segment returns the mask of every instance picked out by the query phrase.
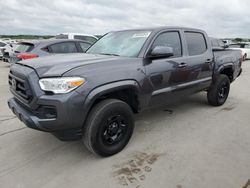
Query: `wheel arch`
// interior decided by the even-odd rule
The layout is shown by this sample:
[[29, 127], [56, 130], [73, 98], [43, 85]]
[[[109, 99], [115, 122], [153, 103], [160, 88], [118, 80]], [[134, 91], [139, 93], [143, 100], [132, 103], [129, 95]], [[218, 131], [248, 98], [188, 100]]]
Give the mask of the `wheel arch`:
[[92, 90], [88, 95], [85, 100], [84, 106], [86, 111], [85, 116], [85, 122], [87, 118], [89, 113], [95, 104], [96, 104], [100, 101], [108, 98], [112, 98], [121, 100], [127, 103], [132, 109], [134, 113], [136, 113], [140, 110], [141, 102], [139, 95], [141, 90], [139, 85], [137, 81], [133, 80], [122, 80], [124, 81], [119, 81], [111, 83], [106, 84], [98, 87]]
[[221, 66], [218, 71], [218, 76], [219, 74], [223, 74], [227, 76], [228, 76], [228, 77], [231, 83], [234, 79], [234, 71], [233, 64], [226, 64], [228, 65]]

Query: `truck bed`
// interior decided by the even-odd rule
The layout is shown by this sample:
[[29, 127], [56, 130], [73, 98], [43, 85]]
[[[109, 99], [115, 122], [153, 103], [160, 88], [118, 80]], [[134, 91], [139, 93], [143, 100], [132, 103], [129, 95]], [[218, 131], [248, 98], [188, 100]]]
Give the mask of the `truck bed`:
[[220, 67], [221, 65], [225, 66], [233, 64], [234, 66], [235, 71], [233, 80], [240, 74], [241, 70], [242, 59], [241, 52], [240, 50], [225, 49], [213, 48], [214, 60], [216, 65]]

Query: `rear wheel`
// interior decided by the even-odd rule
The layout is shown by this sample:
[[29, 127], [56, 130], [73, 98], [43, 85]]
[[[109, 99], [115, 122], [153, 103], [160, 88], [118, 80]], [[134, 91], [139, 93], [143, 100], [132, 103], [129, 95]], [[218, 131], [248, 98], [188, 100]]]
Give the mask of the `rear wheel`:
[[83, 140], [86, 147], [92, 152], [101, 156], [107, 157], [115, 154], [119, 152], [126, 146], [129, 141], [131, 137], [133, 132], [134, 126], [133, 112], [128, 104], [122, 101], [115, 99], [108, 99], [101, 102], [94, 106], [89, 115], [83, 131]]
[[216, 81], [210, 87], [207, 93], [207, 98], [210, 105], [216, 106], [220, 106], [224, 104], [228, 97], [230, 89], [230, 81], [228, 77], [228, 76], [222, 74], [220, 75], [219, 75]]

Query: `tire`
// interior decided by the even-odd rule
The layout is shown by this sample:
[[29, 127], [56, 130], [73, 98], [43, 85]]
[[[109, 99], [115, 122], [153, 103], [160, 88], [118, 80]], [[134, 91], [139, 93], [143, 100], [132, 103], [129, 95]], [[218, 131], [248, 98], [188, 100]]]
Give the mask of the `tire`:
[[106, 157], [113, 155], [119, 152], [126, 146], [130, 139], [132, 135], [134, 127], [134, 119], [132, 110], [128, 104], [122, 101], [115, 99], [107, 99], [100, 102], [93, 107], [88, 117], [85, 125], [83, 131], [83, 141], [88, 150], [95, 154]]
[[228, 76], [222, 74], [220, 75], [219, 75], [215, 82], [210, 87], [207, 93], [207, 98], [210, 105], [215, 106], [219, 106], [223, 105], [226, 101], [228, 97], [230, 89], [230, 81], [228, 77]]

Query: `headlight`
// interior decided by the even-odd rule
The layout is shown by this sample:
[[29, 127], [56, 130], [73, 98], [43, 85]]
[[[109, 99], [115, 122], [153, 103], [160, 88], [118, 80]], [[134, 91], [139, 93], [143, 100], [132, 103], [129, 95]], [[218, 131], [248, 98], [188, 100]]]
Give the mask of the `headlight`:
[[85, 83], [85, 79], [84, 78], [76, 77], [63, 77], [59, 78], [48, 78], [40, 79], [39, 82], [41, 89], [45, 91], [50, 91], [56, 94], [63, 93], [67, 93], [71, 91], [84, 84]]

